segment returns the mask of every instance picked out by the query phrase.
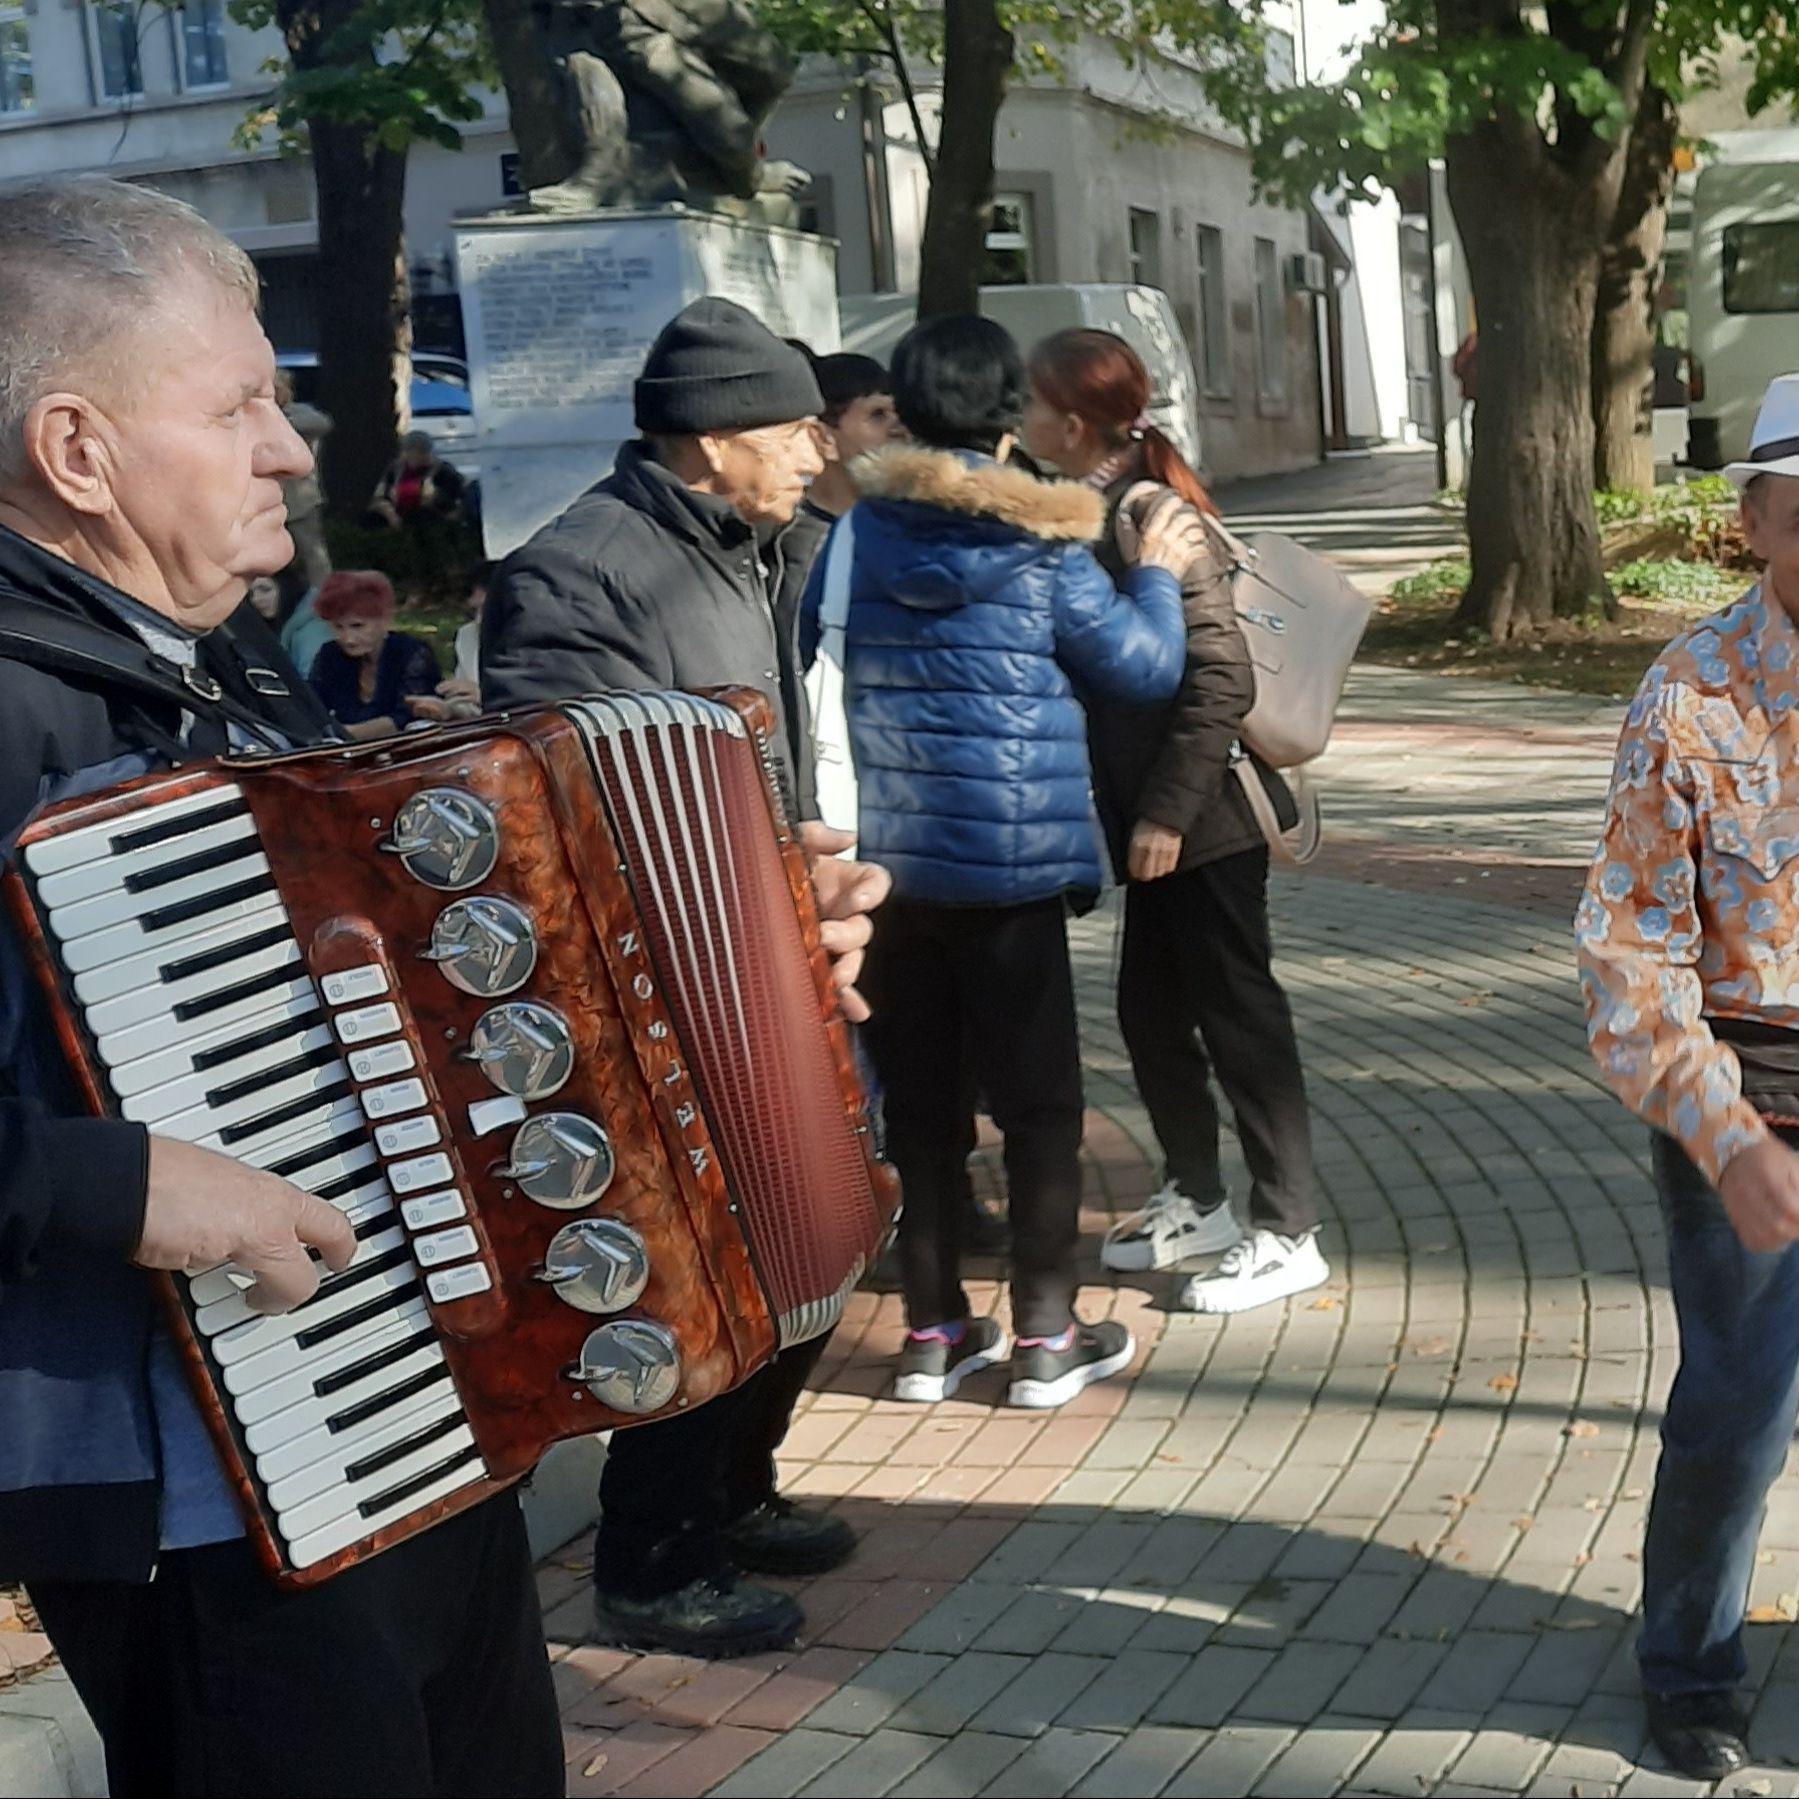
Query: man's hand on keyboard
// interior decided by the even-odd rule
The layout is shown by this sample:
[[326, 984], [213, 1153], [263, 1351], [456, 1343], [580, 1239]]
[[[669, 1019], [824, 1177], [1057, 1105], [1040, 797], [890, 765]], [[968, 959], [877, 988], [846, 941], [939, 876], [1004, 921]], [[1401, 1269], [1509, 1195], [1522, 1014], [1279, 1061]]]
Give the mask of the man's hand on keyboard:
[[199, 1273], [229, 1262], [253, 1280], [244, 1298], [253, 1311], [287, 1311], [309, 1299], [318, 1286], [319, 1268], [308, 1252], [316, 1248], [326, 1268], [340, 1272], [355, 1254], [356, 1240], [349, 1222], [335, 1207], [268, 1173], [202, 1148], [153, 1135], [150, 1140], [149, 1178], [143, 1233], [132, 1260], [144, 1268]]

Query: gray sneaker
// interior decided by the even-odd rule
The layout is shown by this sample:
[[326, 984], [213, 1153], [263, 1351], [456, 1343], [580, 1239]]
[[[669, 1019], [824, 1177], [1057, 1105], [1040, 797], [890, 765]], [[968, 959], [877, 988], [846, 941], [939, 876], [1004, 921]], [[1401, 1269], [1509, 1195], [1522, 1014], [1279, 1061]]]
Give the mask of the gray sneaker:
[[663, 1650], [708, 1659], [728, 1659], [789, 1646], [805, 1622], [800, 1605], [788, 1595], [738, 1581], [728, 1574], [698, 1579], [675, 1591], [641, 1600], [596, 1591], [594, 1642], [640, 1651]]

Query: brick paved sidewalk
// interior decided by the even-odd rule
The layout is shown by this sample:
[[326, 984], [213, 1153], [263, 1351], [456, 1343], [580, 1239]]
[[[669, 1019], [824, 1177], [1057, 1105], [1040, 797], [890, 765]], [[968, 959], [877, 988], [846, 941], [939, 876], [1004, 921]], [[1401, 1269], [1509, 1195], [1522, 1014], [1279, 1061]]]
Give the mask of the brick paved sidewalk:
[[[798, 1652], [717, 1666], [580, 1647], [587, 1606], [578, 1548], [545, 1572], [575, 1794], [1641, 1793], [1698, 1790], [1633, 1766], [1643, 1742], [1630, 1655], [1640, 1533], [1674, 1338], [1641, 1133], [1598, 1086], [1583, 1049], [1566, 923], [1603, 789], [1616, 713], [1386, 671], [1365, 671], [1331, 778], [1338, 836], [1330, 871], [1276, 882], [1277, 937], [1310, 1069], [1334, 1279], [1323, 1293], [1228, 1321], [1167, 1313], [1173, 1276], [1102, 1278], [1090, 1264], [1083, 1308], [1128, 1320], [1142, 1346], [1134, 1372], [1048, 1418], [1006, 1411], [996, 1370], [934, 1410], [881, 1399], [901, 1330], [896, 1300], [859, 1294], [788, 1445], [788, 1490], [831, 1501], [865, 1533], [849, 1567], [801, 1589], [810, 1622]], [[1152, 1146], [1109, 1011], [1114, 921], [1103, 912], [1075, 929], [1090, 1079], [1086, 1246], [1153, 1186]], [[1729, 1792], [1799, 1794], [1799, 1640], [1799, 1484], [1785, 1482], [1772, 1505], [1755, 1592], [1756, 1768], [1727, 1784]], [[1532, 874], [1520, 884], [1478, 873], [1507, 852]], [[1462, 806], [1407, 806], [1461, 778]]]

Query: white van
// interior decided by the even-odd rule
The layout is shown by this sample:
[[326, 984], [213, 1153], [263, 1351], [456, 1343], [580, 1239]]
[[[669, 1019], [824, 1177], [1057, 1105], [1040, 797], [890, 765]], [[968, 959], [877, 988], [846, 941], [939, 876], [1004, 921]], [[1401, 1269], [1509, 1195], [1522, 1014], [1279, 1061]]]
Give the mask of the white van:
[[[1198, 387], [1190, 355], [1168, 296], [1157, 288], [1125, 284], [991, 285], [980, 290], [981, 311], [1008, 329], [1025, 352], [1048, 335], [1067, 328], [1085, 327], [1111, 331], [1129, 342], [1147, 366], [1153, 386], [1149, 415], [1196, 469], [1201, 465]], [[839, 298], [843, 350], [861, 352], [887, 364], [897, 343], [915, 319], [916, 299], [912, 295], [874, 294]]]
[[1754, 419], [1767, 385], [1775, 376], [1799, 370], [1799, 130], [1731, 134], [1720, 158], [1703, 169], [1695, 184], [1689, 290], [1691, 393], [1688, 428], [1688, 462], [1696, 468], [1715, 469], [1747, 455]]

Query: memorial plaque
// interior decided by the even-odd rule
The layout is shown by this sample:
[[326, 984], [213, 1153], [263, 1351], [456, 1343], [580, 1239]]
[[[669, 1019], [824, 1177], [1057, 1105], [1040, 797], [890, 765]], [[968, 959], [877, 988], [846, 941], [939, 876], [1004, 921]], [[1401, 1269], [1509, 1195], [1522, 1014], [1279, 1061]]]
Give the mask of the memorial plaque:
[[619, 444], [633, 436], [632, 387], [645, 355], [661, 327], [686, 304], [708, 293], [730, 298], [760, 316], [778, 335], [802, 338], [822, 354], [839, 347], [834, 242], [813, 235], [707, 215], [667, 211], [546, 217], [508, 215], [459, 221], [454, 234], [474, 411], [479, 430], [484, 529], [489, 555], [504, 555], [607, 471]]

